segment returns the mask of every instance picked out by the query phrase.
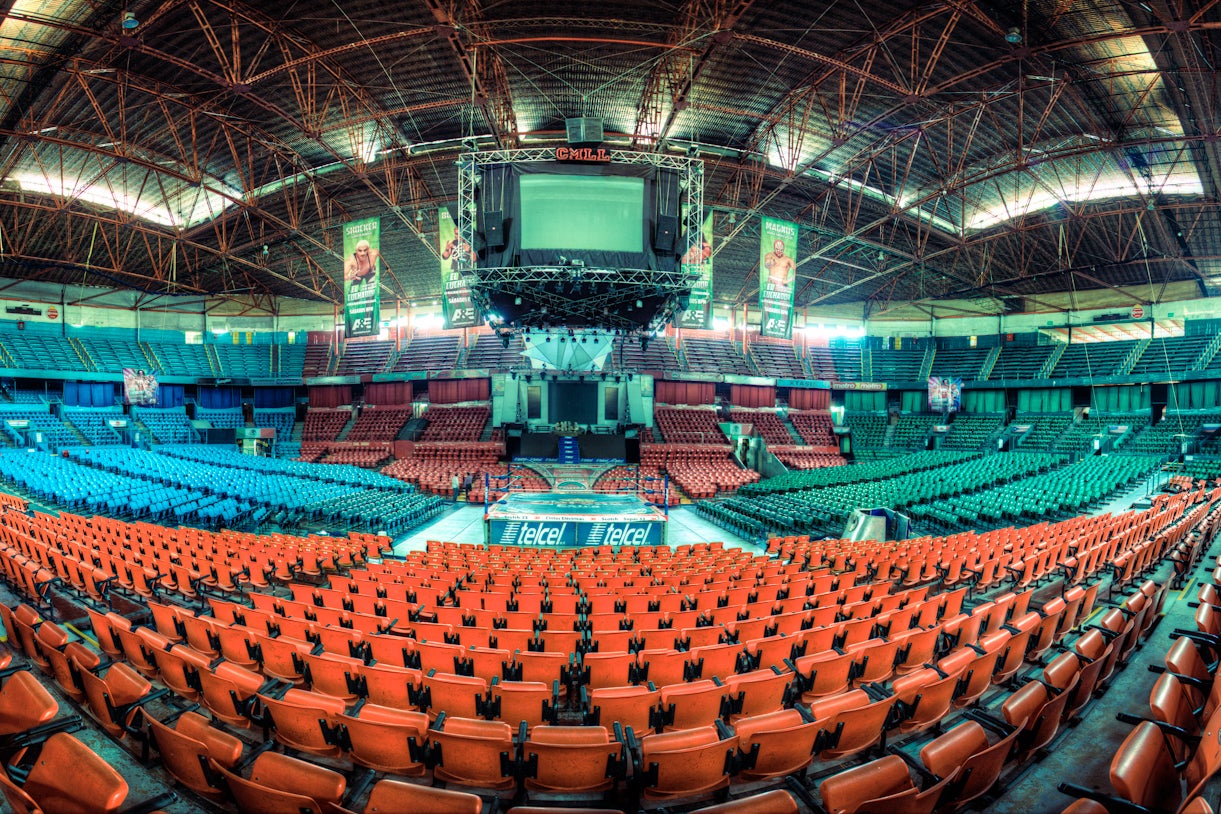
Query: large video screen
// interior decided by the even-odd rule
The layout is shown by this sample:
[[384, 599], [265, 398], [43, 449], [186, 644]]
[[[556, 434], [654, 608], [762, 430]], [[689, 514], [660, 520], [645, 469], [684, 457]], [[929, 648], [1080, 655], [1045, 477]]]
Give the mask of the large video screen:
[[520, 177], [521, 249], [562, 249], [584, 251], [642, 252], [643, 248], [644, 200], [644, 179], [636, 177], [532, 174]]

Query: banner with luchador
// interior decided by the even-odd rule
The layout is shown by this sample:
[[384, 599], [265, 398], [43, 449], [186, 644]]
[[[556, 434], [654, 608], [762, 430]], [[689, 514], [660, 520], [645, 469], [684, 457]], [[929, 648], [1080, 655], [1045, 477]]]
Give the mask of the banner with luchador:
[[345, 319], [344, 336], [348, 339], [379, 335], [380, 329], [380, 219], [375, 217], [347, 223], [343, 226]]
[[460, 328], [473, 327], [479, 324], [478, 314], [473, 302], [470, 283], [477, 258], [475, 251], [461, 237], [449, 210], [441, 207], [438, 211], [438, 246], [443, 295], [444, 328]]
[[699, 278], [693, 285], [690, 293], [688, 307], [679, 315], [678, 324], [679, 328], [710, 329], [710, 305], [712, 286], [713, 264], [713, 230], [712, 213], [708, 212], [699, 234], [689, 242], [689, 246], [681, 261], [681, 270], [686, 273], [699, 273]]
[[761, 336], [785, 339], [791, 339], [796, 275], [796, 259], [798, 228], [795, 223], [763, 216], [761, 227], [759, 301], [761, 316]]

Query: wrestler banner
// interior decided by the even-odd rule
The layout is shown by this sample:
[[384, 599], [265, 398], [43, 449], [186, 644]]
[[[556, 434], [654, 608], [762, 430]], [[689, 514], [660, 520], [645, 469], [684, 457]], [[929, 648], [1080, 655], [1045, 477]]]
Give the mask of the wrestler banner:
[[698, 274], [699, 278], [693, 285], [690, 292], [688, 306], [679, 316], [678, 328], [705, 329], [710, 328], [710, 304], [712, 285], [713, 263], [713, 230], [712, 215], [709, 211], [698, 234], [689, 242], [689, 246], [681, 261], [681, 271], [690, 274]]
[[761, 313], [760, 332], [762, 336], [790, 340], [792, 333], [792, 322], [795, 291], [798, 228], [796, 223], [763, 216], [761, 226], [759, 274], [759, 308]]
[[343, 242], [345, 263], [344, 276], [344, 337], [348, 339], [378, 335], [380, 331], [380, 220], [376, 217], [346, 223], [343, 228]]
[[472, 298], [470, 283], [477, 255], [461, 237], [449, 211], [442, 207], [438, 212], [438, 248], [443, 295], [442, 299], [445, 328], [460, 328], [473, 327], [479, 324], [478, 314]]

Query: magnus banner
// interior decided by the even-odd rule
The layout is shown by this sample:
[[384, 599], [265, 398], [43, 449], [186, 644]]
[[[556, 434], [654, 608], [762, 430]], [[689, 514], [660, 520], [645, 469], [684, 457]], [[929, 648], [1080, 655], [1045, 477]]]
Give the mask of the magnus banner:
[[380, 219], [375, 217], [346, 223], [343, 228], [343, 239], [345, 264], [344, 275], [345, 315], [344, 334], [346, 339], [375, 336], [380, 332]]
[[444, 327], [449, 328], [462, 328], [478, 326], [479, 322], [478, 315], [471, 294], [470, 280], [477, 258], [475, 251], [461, 237], [448, 209], [442, 207], [438, 212], [438, 247], [443, 296]]
[[699, 273], [699, 278], [693, 285], [690, 293], [688, 307], [679, 316], [678, 328], [705, 329], [710, 328], [710, 305], [713, 269], [713, 230], [712, 215], [710, 211], [703, 222], [700, 232], [689, 242], [689, 246], [681, 261], [682, 266], [681, 270], [685, 273]]
[[761, 316], [761, 336], [790, 340], [792, 333], [792, 321], [795, 290], [798, 228], [795, 223], [763, 216], [761, 226], [759, 300]]

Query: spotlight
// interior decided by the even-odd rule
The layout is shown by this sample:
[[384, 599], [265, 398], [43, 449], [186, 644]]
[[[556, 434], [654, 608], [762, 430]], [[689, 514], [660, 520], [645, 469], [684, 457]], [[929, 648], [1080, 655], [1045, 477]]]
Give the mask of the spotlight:
[[133, 12], [129, 11], [124, 11], [122, 15], [121, 26], [125, 31], [132, 31], [139, 27], [139, 21]]
[[1012, 26], [1006, 31], [1005, 38], [1008, 43], [1015, 45], [1020, 44], [1023, 40], [1023, 36], [1020, 28], [1016, 26]]
[[638, 308], [642, 308], [643, 304], [642, 300], [637, 299], [635, 303], [635, 307]]
[[516, 296], [514, 300], [514, 304], [520, 306], [522, 303], [522, 299], [520, 296]]

